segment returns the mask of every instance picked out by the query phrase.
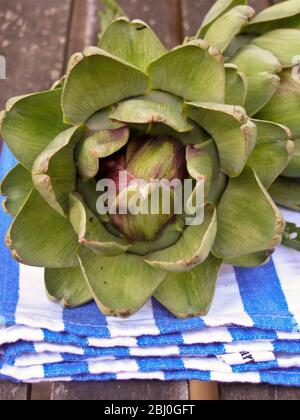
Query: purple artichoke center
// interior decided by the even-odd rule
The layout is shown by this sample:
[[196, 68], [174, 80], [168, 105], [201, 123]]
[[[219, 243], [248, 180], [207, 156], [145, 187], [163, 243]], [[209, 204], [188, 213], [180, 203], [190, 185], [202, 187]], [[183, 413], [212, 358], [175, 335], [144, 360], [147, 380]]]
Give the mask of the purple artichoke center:
[[[187, 173], [186, 168], [185, 149], [184, 145], [172, 137], [166, 136], [141, 136], [130, 140], [125, 150], [106, 160], [102, 164], [102, 170], [101, 177], [113, 180], [116, 186], [117, 193], [119, 194], [117, 201], [117, 209], [123, 204], [124, 191], [127, 190], [127, 200], [137, 196], [140, 192], [141, 187], [145, 189], [145, 184], [149, 184], [155, 181], [159, 181], [166, 180], [171, 182], [176, 179], [183, 181]], [[155, 240], [174, 217], [174, 195], [171, 190], [169, 206], [170, 210], [166, 215], [165, 208], [162, 203], [163, 197], [162, 190], [159, 188], [159, 208], [157, 214], [151, 214], [152, 195], [150, 191], [148, 197], [147, 206], [148, 212], [141, 214], [118, 214], [110, 214], [111, 223], [123, 234], [129, 239], [141, 241], [151, 241]], [[122, 170], [123, 176], [123, 180], [121, 183], [119, 175]], [[137, 205], [142, 207], [142, 200], [138, 200]], [[127, 176], [124, 183], [124, 176], [125, 172]], [[145, 211], [145, 202], [143, 208]]]

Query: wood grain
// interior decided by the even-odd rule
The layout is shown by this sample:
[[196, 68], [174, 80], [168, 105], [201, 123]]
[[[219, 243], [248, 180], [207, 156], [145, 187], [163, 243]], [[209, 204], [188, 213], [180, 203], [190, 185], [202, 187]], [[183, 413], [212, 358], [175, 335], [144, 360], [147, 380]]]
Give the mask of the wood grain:
[[53, 81], [57, 80], [62, 73], [67, 39], [67, 31], [71, 4], [71, 0], [45, 0], [41, 1], [31, 0], [18, 0], [12, 1], [0, 0], [0, 52], [6, 58], [7, 68], [7, 80], [0, 80], [0, 108], [4, 107], [5, 102], [11, 97], [49, 88]]
[[148, 381], [127, 381], [125, 382], [114, 382], [92, 383], [61, 383], [53, 384], [52, 389], [52, 400], [106, 400], [110, 401], [115, 400], [176, 400], [180, 401], [189, 399], [189, 391], [187, 382], [170, 382]]
[[220, 387], [220, 399], [223, 400], [300, 400], [300, 388], [293, 388], [273, 386], [268, 385], [264, 384], [259, 385], [243, 384], [222, 384]]
[[0, 383], [0, 401], [26, 400], [30, 400], [30, 385], [24, 384], [18, 384], [12, 383], [5, 381], [1, 382]]

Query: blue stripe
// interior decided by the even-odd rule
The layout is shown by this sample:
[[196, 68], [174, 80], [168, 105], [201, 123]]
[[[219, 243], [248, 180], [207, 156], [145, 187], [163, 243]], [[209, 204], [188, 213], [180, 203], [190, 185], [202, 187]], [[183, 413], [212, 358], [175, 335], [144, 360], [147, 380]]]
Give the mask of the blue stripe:
[[272, 385], [295, 386], [300, 386], [300, 370], [298, 369], [286, 369], [288, 370], [284, 370], [264, 371], [260, 372], [260, 379], [262, 383], [267, 383]]
[[204, 372], [191, 370], [187, 370], [183, 372], [172, 371], [164, 372], [164, 379], [167, 381], [177, 381], [194, 380], [198, 380], [202, 381], [207, 382], [211, 380], [211, 373], [209, 372]]
[[63, 314], [63, 321], [65, 326], [65, 330], [72, 333], [82, 336], [90, 337], [91, 336], [102, 338], [110, 338], [110, 334], [109, 330], [107, 326], [107, 321], [106, 317], [102, 314], [96, 304], [93, 302], [78, 308], [72, 309], [64, 309]]
[[83, 362], [79, 363], [64, 363], [50, 364], [46, 364], [43, 366], [44, 370], [44, 378], [46, 379], [58, 377], [70, 377], [74, 375], [83, 374], [88, 374], [89, 372], [89, 368], [87, 363]]
[[139, 371], [142, 372], [152, 372], [164, 370], [185, 370], [185, 367], [183, 361], [179, 358], [147, 358], [142, 359], [136, 359], [136, 361], [139, 367]]
[[275, 331], [271, 331], [253, 328], [238, 328], [234, 327], [232, 328], [228, 328], [228, 332], [229, 332], [234, 342], [237, 341], [237, 342], [244, 341], [250, 341], [267, 340], [272, 341], [277, 340], [277, 335]]
[[261, 328], [281, 330], [293, 332], [298, 325], [289, 310], [276, 270], [273, 260], [272, 259], [268, 265], [251, 269], [235, 268], [235, 271], [241, 294], [245, 311], [252, 319], [255, 325]]
[[[17, 305], [19, 298], [19, 264], [11, 257], [11, 253], [5, 245], [5, 236], [12, 221], [11, 216], [7, 215], [2, 209], [2, 202], [4, 198], [2, 196], [0, 199], [0, 250], [1, 260], [0, 264], [1, 274], [0, 299], [0, 324], [9, 326], [15, 324], [15, 314]], [[0, 158], [0, 178], [1, 182], [6, 175], [17, 163], [17, 162], [5, 144], [3, 146]]]
[[153, 311], [156, 325], [159, 330], [161, 334], [168, 334], [174, 332], [181, 332], [185, 331], [198, 329], [202, 329], [206, 326], [203, 320], [199, 318], [179, 319], [170, 313], [155, 299], [153, 299]]

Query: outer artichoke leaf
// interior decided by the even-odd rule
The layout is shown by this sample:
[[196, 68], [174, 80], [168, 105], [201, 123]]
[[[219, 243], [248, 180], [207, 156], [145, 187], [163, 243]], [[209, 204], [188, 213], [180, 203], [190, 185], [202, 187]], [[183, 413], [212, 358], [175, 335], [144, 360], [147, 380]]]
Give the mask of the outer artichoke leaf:
[[166, 53], [167, 51], [157, 36], [147, 24], [139, 20], [130, 21], [126, 18], [120, 18], [112, 23], [103, 34], [100, 40], [99, 47], [137, 67], [145, 72], [149, 64]]
[[80, 258], [81, 266], [86, 280], [92, 292], [94, 298], [97, 304], [104, 315], [121, 317], [126, 318], [132, 315], [140, 309], [153, 294], [165, 277], [166, 273], [158, 271], [149, 266], [144, 262], [142, 257], [130, 254], [122, 255], [112, 258], [103, 257], [92, 253], [81, 253]]
[[247, 95], [248, 83], [247, 79], [244, 74], [240, 72], [237, 66], [233, 64], [227, 64], [225, 66], [226, 82], [226, 86], [225, 103], [231, 105], [236, 105], [245, 106], [246, 99]]
[[292, 132], [293, 139], [294, 138], [300, 137], [300, 117], [299, 119], [300, 111], [300, 78], [298, 74], [292, 70], [286, 70], [281, 73], [281, 83], [275, 94], [264, 108], [255, 116], [256, 118], [275, 122], [287, 126]]
[[96, 112], [129, 97], [139, 96], [145, 93], [148, 87], [148, 77], [142, 71], [105, 51], [94, 47], [85, 50], [83, 58], [75, 64], [67, 78], [64, 87], [62, 100], [62, 104], [65, 120], [74, 125], [84, 123]]
[[256, 141], [256, 126], [247, 116], [243, 107], [229, 105], [206, 103], [187, 103], [188, 113], [189, 117], [195, 121], [209, 133], [216, 143], [219, 153], [222, 171], [232, 177], [238, 176], [242, 171], [248, 158], [254, 149]]
[[283, 175], [287, 177], [296, 178], [300, 178], [300, 138], [296, 139], [294, 139], [295, 149], [294, 154], [286, 169], [284, 170]]
[[6, 197], [2, 204], [4, 209], [10, 214], [15, 217], [23, 206], [28, 197], [32, 190], [33, 186], [30, 172], [28, 172], [20, 163], [11, 170], [3, 180], [0, 187], [0, 194]]
[[248, 82], [247, 89], [247, 93], [245, 107], [249, 115], [253, 115], [266, 105], [275, 93], [280, 83], [280, 79], [278, 75], [282, 69], [281, 65], [277, 58], [271, 53], [253, 45], [249, 45], [237, 51], [238, 52], [231, 60], [246, 76]]
[[213, 250], [214, 255], [221, 258], [232, 258], [245, 256], [262, 251], [274, 249], [281, 241], [285, 223], [279, 210], [273, 202], [255, 173], [252, 169], [246, 166], [241, 175], [237, 178], [231, 178], [220, 202], [218, 209], [218, 231]]
[[96, 133], [100, 131], [107, 130], [112, 130], [120, 128], [124, 126], [124, 124], [116, 121], [112, 121], [110, 118], [110, 115], [115, 107], [112, 106], [97, 112], [89, 118], [85, 124], [88, 130], [92, 133]]
[[211, 255], [204, 262], [189, 272], [181, 273], [169, 273], [166, 278], [155, 292], [154, 296], [164, 306], [177, 317], [183, 318], [206, 315], [209, 310], [212, 303], [215, 292], [216, 284], [219, 272], [223, 261]]
[[296, 211], [300, 211], [300, 181], [297, 179], [291, 179], [280, 177], [273, 184], [269, 190], [269, 192], [273, 199], [277, 204], [289, 209]]
[[211, 25], [214, 21], [229, 11], [234, 7], [247, 4], [247, 0], [217, 0], [213, 5], [205, 17], [199, 30], [197, 36], [199, 38], [203, 38]]
[[300, 5], [299, 0], [290, 0], [288, 1], [284, 1], [265, 9], [261, 12], [254, 18], [246, 29], [246, 32], [260, 34], [271, 31], [275, 29], [284, 28], [295, 28], [300, 29]]
[[63, 123], [63, 117], [61, 107], [61, 88], [56, 90], [44, 92], [17, 98], [9, 102], [6, 109], [1, 126], [1, 133], [6, 143], [15, 156], [22, 164], [26, 168], [30, 171], [35, 160], [38, 156], [58, 134], [69, 127]]
[[236, 6], [220, 17], [213, 22], [208, 29], [205, 34], [204, 39], [208, 42], [210, 46], [218, 48], [223, 53], [235, 36], [239, 34], [244, 27], [249, 23], [251, 19], [255, 14], [254, 9], [248, 6]]
[[152, 89], [155, 89], [170, 93], [189, 101], [211, 101], [220, 103], [224, 103], [225, 97], [225, 74], [223, 61], [223, 57], [217, 49], [208, 46], [207, 42], [200, 40], [196, 40], [177, 47], [152, 63], [148, 68]]
[[166, 93], [158, 91], [151, 91], [150, 93], [142, 97], [128, 100], [121, 103], [110, 116], [111, 119], [121, 122], [133, 124], [149, 124], [160, 123], [168, 126], [177, 132], [187, 132], [192, 130], [193, 126], [188, 123], [187, 118], [184, 114], [183, 106], [183, 102], [181, 99]]
[[251, 268], [263, 265], [268, 263], [270, 259], [270, 257], [273, 252], [273, 250], [266, 250], [268, 251], [263, 251], [245, 256], [232, 258], [228, 258], [224, 260], [224, 263], [238, 267], [249, 268]]
[[205, 208], [205, 218], [202, 224], [193, 226], [193, 225], [187, 227], [181, 237], [176, 243], [176, 244], [167, 249], [149, 254], [145, 257], [145, 261], [150, 265], [156, 269], [174, 272], [183, 272], [188, 271], [205, 261], [211, 250], [216, 236], [217, 228], [217, 218], [215, 206], [207, 205]]
[[80, 267], [74, 267], [76, 268], [48, 269], [45, 270], [45, 281], [46, 289], [49, 299], [55, 301], [59, 301], [63, 307], [70, 308], [78, 307], [87, 303], [93, 300], [92, 294], [85, 280]]
[[78, 167], [80, 175], [86, 180], [93, 178], [97, 175], [100, 166], [99, 159], [107, 157], [118, 151], [127, 144], [131, 132], [127, 126], [122, 127], [114, 130], [102, 130], [83, 140], [77, 150], [76, 163]]
[[300, 30], [294, 29], [278, 29], [262, 35], [252, 41], [253, 44], [261, 48], [272, 52], [274, 56], [278, 58], [283, 67], [287, 68], [291, 67], [295, 65], [294, 58], [299, 55], [300, 47]]
[[70, 219], [73, 227], [79, 238], [79, 243], [85, 246], [94, 252], [110, 257], [116, 256], [126, 252], [129, 248], [131, 244], [129, 241], [117, 237], [107, 231], [100, 221], [85, 205], [80, 195], [74, 193], [70, 195]]
[[32, 179], [36, 189], [52, 208], [63, 216], [67, 215], [68, 209], [68, 201], [69, 193], [75, 189], [76, 181], [76, 168], [74, 162], [74, 150], [82, 135], [83, 131], [83, 127], [77, 127], [67, 129], [56, 137], [37, 158], [33, 165], [32, 174]]
[[153, 241], [147, 241], [143, 242], [137, 241], [129, 248], [128, 252], [142, 256], [144, 256], [150, 253], [168, 248], [173, 245], [179, 240], [183, 233], [185, 226], [184, 220], [182, 217], [178, 216], [175, 221], [176, 222], [169, 223], [163, 231], [158, 239]]
[[63, 217], [50, 207], [37, 191], [33, 190], [12, 224], [6, 238], [7, 245], [11, 248], [13, 256], [21, 263], [31, 266], [53, 268], [59, 268], [74, 267], [78, 265], [77, 255], [79, 247], [78, 239], [68, 219]]
[[256, 120], [254, 120], [258, 130], [257, 137], [257, 143], [253, 152], [248, 161], [248, 164], [256, 173], [267, 190], [287, 166], [293, 155], [295, 147], [293, 142], [290, 141], [291, 133], [289, 129], [284, 126], [271, 122]]

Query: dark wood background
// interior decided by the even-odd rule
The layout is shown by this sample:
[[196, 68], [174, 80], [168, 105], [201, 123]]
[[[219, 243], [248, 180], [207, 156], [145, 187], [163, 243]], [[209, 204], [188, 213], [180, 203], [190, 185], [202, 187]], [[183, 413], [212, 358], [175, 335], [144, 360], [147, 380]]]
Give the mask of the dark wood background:
[[[7, 80], [0, 80], [0, 110], [4, 107], [6, 100], [13, 96], [46, 89], [63, 74], [68, 58], [73, 52], [80, 51], [86, 46], [96, 43], [99, 26], [98, 12], [99, 8], [99, 0], [0, 0], [0, 53], [7, 59]], [[197, 392], [192, 393], [188, 382], [184, 382], [128, 381], [129, 382], [93, 383], [89, 384], [63, 383], [36, 386], [11, 384], [7, 382], [0, 383], [0, 400], [27, 400], [45, 397], [54, 400], [109, 400], [118, 399], [137, 400], [150, 399], [188, 400], [191, 395], [197, 398]], [[130, 18], [140, 18], [148, 22], [164, 41], [167, 47], [172, 47], [181, 42], [185, 36], [194, 34], [200, 25], [202, 19], [215, 0], [119, 0]], [[274, 387], [263, 385], [219, 384], [219, 399], [224, 400], [269, 400], [300, 399], [300, 389]], [[266, 0], [250, 0], [250, 4], [259, 10], [278, 1]], [[198, 389], [195, 382], [192, 389]]]

